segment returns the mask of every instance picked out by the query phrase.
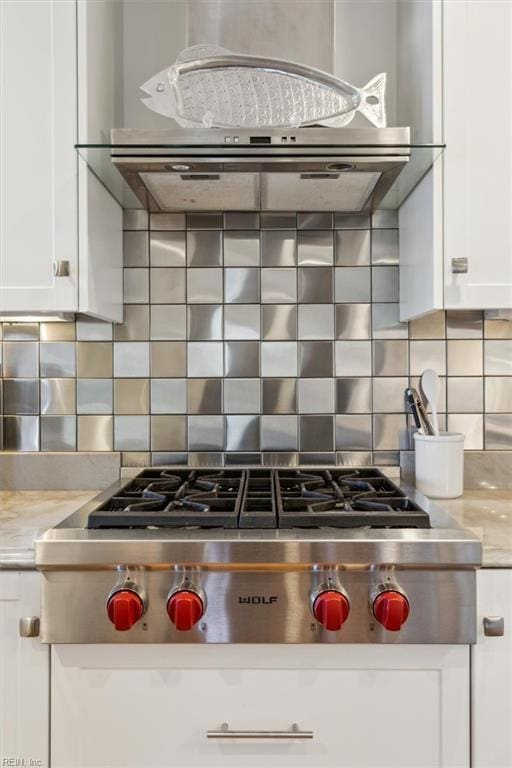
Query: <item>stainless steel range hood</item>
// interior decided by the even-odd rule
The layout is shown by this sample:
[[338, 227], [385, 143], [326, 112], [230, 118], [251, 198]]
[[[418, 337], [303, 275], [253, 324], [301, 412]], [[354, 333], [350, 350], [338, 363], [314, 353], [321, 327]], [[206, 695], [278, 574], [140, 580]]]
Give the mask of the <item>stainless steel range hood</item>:
[[378, 208], [400, 173], [410, 161], [411, 153], [409, 128], [368, 129], [307, 127], [295, 129], [226, 130], [222, 129], [178, 129], [158, 131], [113, 129], [110, 158], [145, 209], [155, 212], [206, 210], [318, 211], [325, 210], [351, 213], [370, 212]]

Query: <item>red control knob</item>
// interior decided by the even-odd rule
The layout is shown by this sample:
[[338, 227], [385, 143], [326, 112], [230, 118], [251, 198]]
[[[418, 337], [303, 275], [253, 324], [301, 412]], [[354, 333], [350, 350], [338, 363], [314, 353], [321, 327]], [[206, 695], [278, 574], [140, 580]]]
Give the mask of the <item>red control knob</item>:
[[340, 630], [349, 615], [350, 609], [350, 604], [347, 598], [340, 592], [332, 590], [328, 590], [320, 593], [316, 598], [313, 605], [313, 612], [317, 621], [324, 626], [326, 630], [335, 631]]
[[383, 627], [389, 631], [399, 631], [408, 618], [410, 610], [409, 602], [405, 596], [399, 592], [390, 590], [380, 593], [375, 599], [373, 605], [373, 612], [376, 619]]
[[138, 620], [142, 617], [144, 610], [144, 604], [142, 598], [135, 592], [131, 590], [121, 590], [114, 593], [108, 602], [107, 607], [108, 617], [118, 631], [125, 631], [131, 629]]
[[189, 631], [200, 619], [204, 613], [204, 605], [202, 600], [199, 595], [192, 591], [186, 590], [181, 590], [174, 593], [169, 599], [167, 605], [167, 612], [171, 620], [179, 631]]

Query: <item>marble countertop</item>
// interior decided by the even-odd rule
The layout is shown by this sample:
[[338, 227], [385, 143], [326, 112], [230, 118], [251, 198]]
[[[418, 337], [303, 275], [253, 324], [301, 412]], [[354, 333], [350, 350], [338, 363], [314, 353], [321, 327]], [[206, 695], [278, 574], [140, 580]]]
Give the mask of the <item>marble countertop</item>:
[[[96, 495], [97, 491], [65, 491], [0, 491], [0, 567], [17, 568], [34, 568], [33, 543], [39, 534], [60, 522]], [[434, 500], [437, 504], [456, 520], [458, 524], [476, 534], [483, 541], [483, 567], [512, 567], [512, 490], [485, 490], [466, 491], [461, 498], [450, 500]]]

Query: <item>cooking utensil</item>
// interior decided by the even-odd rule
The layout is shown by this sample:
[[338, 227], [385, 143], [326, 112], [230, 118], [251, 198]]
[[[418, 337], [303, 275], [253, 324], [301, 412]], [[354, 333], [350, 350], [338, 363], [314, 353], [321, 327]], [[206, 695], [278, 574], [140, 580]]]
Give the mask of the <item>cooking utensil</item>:
[[423, 395], [430, 405], [432, 413], [433, 430], [433, 434], [439, 435], [438, 404], [440, 389], [440, 383], [438, 373], [432, 369], [428, 369], [423, 372], [420, 385]]
[[414, 388], [407, 388], [405, 391], [407, 401], [414, 418], [416, 426], [421, 434], [428, 435], [434, 435], [434, 429], [426, 412], [421, 399], [416, 389]]

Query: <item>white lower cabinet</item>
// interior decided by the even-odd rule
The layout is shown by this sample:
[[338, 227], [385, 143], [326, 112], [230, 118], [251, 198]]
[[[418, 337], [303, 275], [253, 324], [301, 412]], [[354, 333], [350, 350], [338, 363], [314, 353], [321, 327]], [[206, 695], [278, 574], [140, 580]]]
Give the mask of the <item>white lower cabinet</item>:
[[34, 571], [7, 571], [0, 571], [0, 766], [36, 766], [43, 768], [49, 767], [49, 679], [50, 651], [48, 646], [41, 644], [38, 637], [19, 637], [19, 622], [22, 617], [39, 616], [40, 606], [40, 574]]
[[[482, 569], [477, 576], [477, 594], [478, 628], [477, 644], [471, 648], [472, 676], [471, 680], [472, 712], [471, 730], [472, 736], [472, 768], [511, 768], [512, 764], [512, 569]], [[490, 620], [490, 629], [501, 630], [496, 621], [499, 617], [503, 619], [504, 635], [491, 636], [484, 633], [484, 619]]]
[[[147, 646], [61, 646], [52, 647], [52, 768], [278, 768], [341, 768], [453, 768], [469, 766], [469, 646]], [[207, 731], [219, 730], [224, 722], [234, 731], [258, 731], [263, 739], [207, 739]], [[301, 730], [313, 731], [313, 739], [301, 740], [267, 738], [265, 731], [287, 731], [295, 722]]]

